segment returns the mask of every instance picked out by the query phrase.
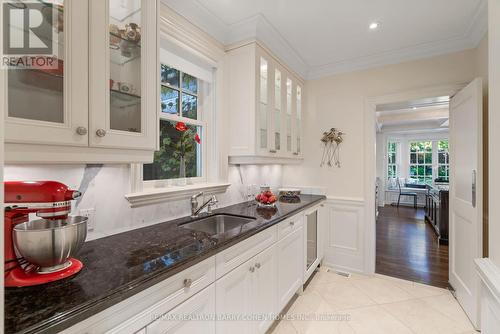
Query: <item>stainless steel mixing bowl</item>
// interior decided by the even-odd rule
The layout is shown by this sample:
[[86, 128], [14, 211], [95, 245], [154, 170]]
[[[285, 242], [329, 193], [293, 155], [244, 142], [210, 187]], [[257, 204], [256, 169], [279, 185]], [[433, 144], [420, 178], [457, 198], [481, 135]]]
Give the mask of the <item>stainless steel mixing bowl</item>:
[[76, 216], [66, 218], [53, 220], [45, 219], [40, 219], [27, 222], [16, 225], [13, 230], [13, 237], [14, 243], [18, 251], [27, 261], [40, 267], [42, 271], [49, 272], [63, 268], [68, 258], [74, 256], [80, 249], [85, 241], [87, 233], [87, 217]]

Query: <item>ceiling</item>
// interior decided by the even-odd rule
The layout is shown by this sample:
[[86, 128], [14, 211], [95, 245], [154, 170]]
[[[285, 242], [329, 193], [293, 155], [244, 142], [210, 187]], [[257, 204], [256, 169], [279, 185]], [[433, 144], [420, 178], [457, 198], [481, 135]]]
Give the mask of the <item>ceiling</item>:
[[[255, 38], [261, 41], [294, 70], [304, 78], [315, 78], [343, 72], [395, 63], [443, 54], [476, 47], [487, 30], [487, 17], [486, 0], [277, 0], [161, 0], [166, 4], [221, 42], [226, 45]], [[368, 27], [371, 22], [379, 22], [379, 28], [372, 31]]]
[[447, 132], [449, 129], [449, 96], [428, 98], [403, 102], [377, 105], [376, 110], [377, 131], [386, 133], [431, 131], [434, 132]]

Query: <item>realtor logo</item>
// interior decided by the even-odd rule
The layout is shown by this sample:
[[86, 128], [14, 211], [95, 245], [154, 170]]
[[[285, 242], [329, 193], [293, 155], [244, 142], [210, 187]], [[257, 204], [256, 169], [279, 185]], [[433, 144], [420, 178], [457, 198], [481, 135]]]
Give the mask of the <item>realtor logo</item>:
[[2, 10], [3, 14], [3, 32], [2, 59], [1, 66], [9, 68], [22, 69], [28, 68], [49, 69], [57, 68], [58, 64], [57, 57], [54, 53], [57, 49], [54, 45], [58, 38], [56, 29], [59, 25], [56, 21], [61, 18], [57, 14], [57, 10], [62, 10], [62, 7], [54, 5], [52, 1], [14, 1], [4, 1]]

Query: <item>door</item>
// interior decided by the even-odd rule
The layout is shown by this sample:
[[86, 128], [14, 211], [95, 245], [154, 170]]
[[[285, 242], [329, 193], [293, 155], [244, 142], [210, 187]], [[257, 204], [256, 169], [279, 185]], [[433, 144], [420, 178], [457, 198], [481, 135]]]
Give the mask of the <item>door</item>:
[[282, 310], [291, 299], [302, 284], [303, 272], [303, 249], [303, 227], [301, 227], [285, 237], [277, 243], [278, 261], [278, 309]]
[[216, 281], [216, 308], [218, 316], [216, 323], [216, 332], [219, 334], [231, 334], [235, 333], [242, 334], [253, 334], [253, 323], [244, 319], [231, 318], [232, 316], [237, 317], [251, 316], [254, 307], [253, 303], [254, 297], [252, 291], [252, 276], [255, 271], [255, 261], [253, 258], [246, 262]]
[[475, 326], [479, 328], [479, 291], [480, 281], [475, 269], [473, 260], [482, 257], [482, 122], [482, 84], [481, 79], [476, 79], [455, 95], [450, 102], [450, 221], [450, 271], [449, 276], [450, 282], [456, 291], [456, 297]]
[[45, 45], [52, 45], [53, 66], [15, 66], [8, 70], [5, 75], [6, 101], [7, 110], [5, 114], [5, 141], [11, 143], [45, 144], [59, 145], [88, 146], [88, 0], [75, 1], [63, 0], [56, 4], [41, 2], [42, 24], [50, 27], [38, 36]]
[[215, 288], [213, 284], [193, 296], [163, 316], [146, 327], [146, 333], [151, 334], [191, 334], [196, 333], [215, 334]]
[[159, 76], [160, 70], [158, 62], [157, 33], [157, 17], [158, 13], [156, 0], [90, 0], [90, 83], [90, 120], [89, 139], [91, 147], [143, 149], [155, 150], [158, 136]]
[[266, 315], [261, 321], [260, 319], [254, 324], [256, 327], [254, 333], [260, 333], [264, 334], [274, 321], [274, 319], [269, 315], [277, 313], [277, 265], [276, 246], [273, 245], [258, 255], [254, 258], [256, 271], [253, 276], [252, 288], [254, 297], [255, 313]]

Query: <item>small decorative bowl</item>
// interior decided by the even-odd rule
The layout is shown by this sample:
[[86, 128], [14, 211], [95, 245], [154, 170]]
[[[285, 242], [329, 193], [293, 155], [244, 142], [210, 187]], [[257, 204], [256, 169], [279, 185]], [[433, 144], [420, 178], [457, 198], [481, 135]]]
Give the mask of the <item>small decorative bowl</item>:
[[257, 206], [263, 208], [274, 208], [276, 207], [276, 203], [272, 203], [268, 204], [259, 202], [257, 202]]

